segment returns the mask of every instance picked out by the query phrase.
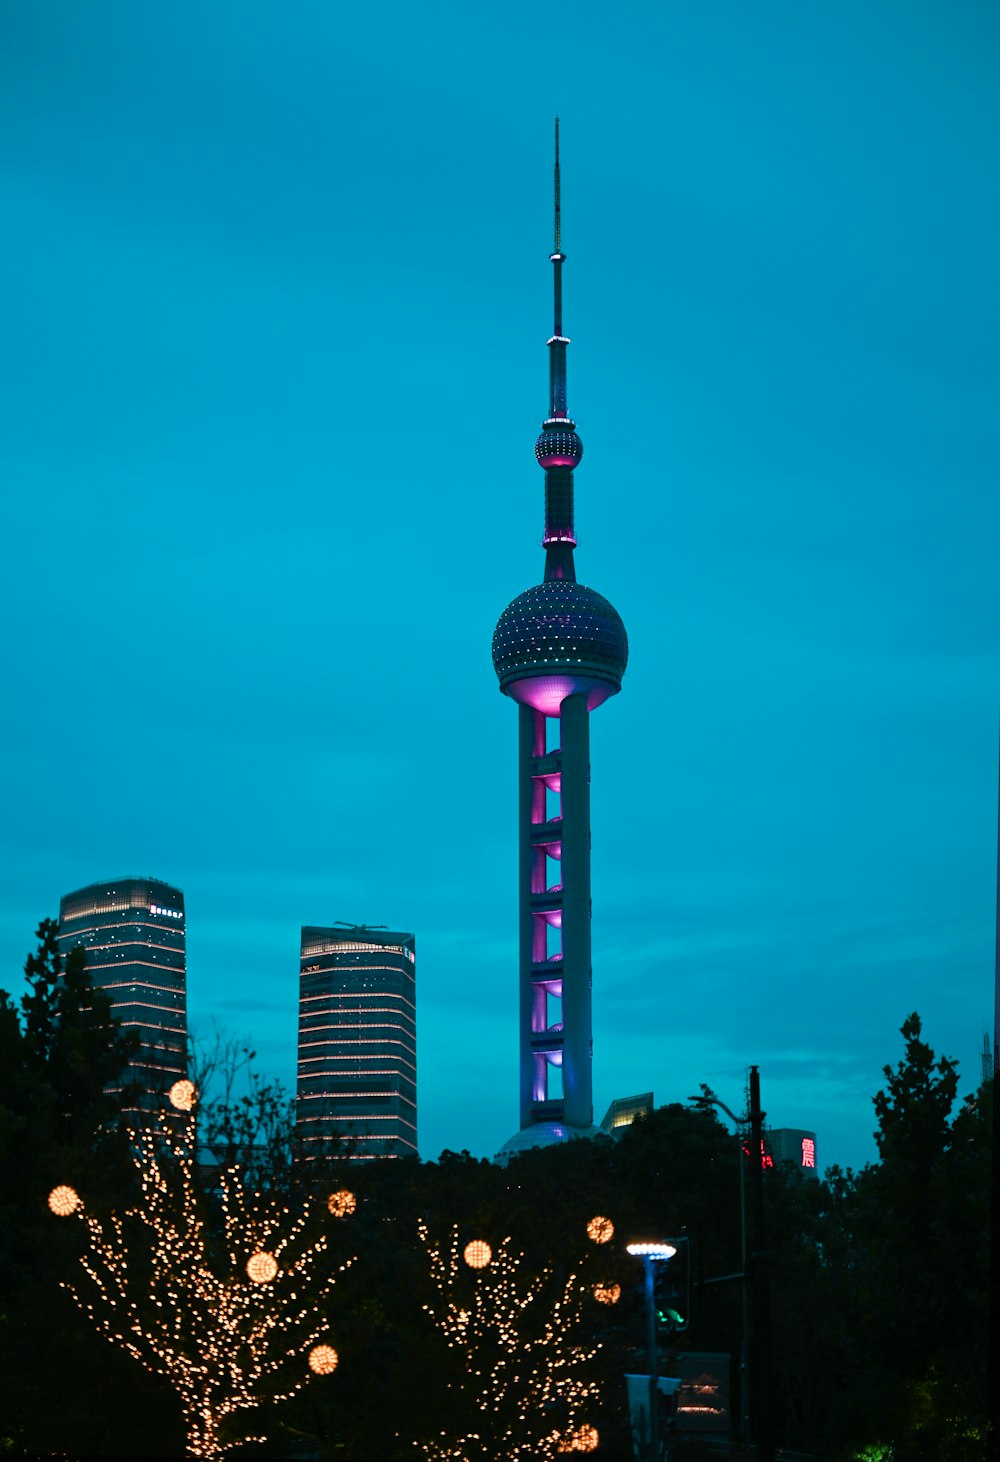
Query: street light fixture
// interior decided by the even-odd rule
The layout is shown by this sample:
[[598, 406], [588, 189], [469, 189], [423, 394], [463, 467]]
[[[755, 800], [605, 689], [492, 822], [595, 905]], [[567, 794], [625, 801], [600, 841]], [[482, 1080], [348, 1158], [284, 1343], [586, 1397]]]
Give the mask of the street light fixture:
[[673, 1257], [677, 1252], [675, 1247], [664, 1243], [635, 1243], [627, 1245], [627, 1252], [636, 1257], [641, 1257], [656, 1260], [666, 1261]]
[[749, 1126], [749, 1113], [739, 1116], [706, 1085], [702, 1084], [702, 1095], [688, 1097], [688, 1101], [701, 1110], [714, 1106], [725, 1112], [735, 1124], [739, 1170], [739, 1193], [741, 1260], [741, 1343], [740, 1366], [740, 1440], [747, 1441], [749, 1432], [749, 1326], [747, 1229], [745, 1189], [745, 1172], [742, 1129]]
[[659, 1462], [659, 1417], [657, 1376], [656, 1317], [654, 1294], [654, 1265], [659, 1262], [668, 1262], [676, 1253], [676, 1247], [664, 1242], [636, 1242], [627, 1245], [627, 1253], [643, 1260], [647, 1316], [647, 1363], [649, 1375], [649, 1387], [648, 1462]]
[[[749, 1067], [749, 1088], [746, 1114], [738, 1117], [708, 1086], [702, 1085], [702, 1095], [688, 1098], [699, 1109], [716, 1106], [727, 1114], [736, 1126], [740, 1171], [740, 1199], [743, 1313], [741, 1366], [743, 1374], [741, 1410], [741, 1428], [746, 1439], [750, 1388], [747, 1377], [753, 1380], [753, 1431], [759, 1462], [774, 1462], [774, 1449], [771, 1427], [769, 1372], [770, 1358], [770, 1332], [768, 1287], [764, 1230], [763, 1177], [763, 1120], [766, 1113], [761, 1109], [759, 1071], [756, 1065]], [[748, 1129], [754, 1223], [754, 1247], [752, 1255], [747, 1253], [744, 1153], [741, 1128]], [[753, 1306], [753, 1371], [749, 1370], [750, 1349], [748, 1291], [752, 1286]]]

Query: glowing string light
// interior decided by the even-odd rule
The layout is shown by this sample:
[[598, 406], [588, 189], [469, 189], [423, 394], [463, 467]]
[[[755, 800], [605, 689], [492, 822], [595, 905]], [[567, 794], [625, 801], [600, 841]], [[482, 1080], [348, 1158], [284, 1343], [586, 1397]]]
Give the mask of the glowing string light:
[[343, 1218], [355, 1212], [357, 1204], [357, 1199], [351, 1191], [343, 1189], [330, 1194], [327, 1201], [328, 1210], [334, 1217]]
[[53, 1213], [58, 1216], [71, 1216], [81, 1205], [81, 1201], [76, 1191], [68, 1185], [59, 1185], [52, 1190], [48, 1197], [48, 1206]]
[[597, 1399], [600, 1387], [587, 1371], [601, 1346], [585, 1339], [583, 1309], [591, 1289], [573, 1273], [560, 1285], [549, 1266], [536, 1275], [523, 1272], [523, 1256], [512, 1251], [510, 1238], [505, 1238], [493, 1253], [492, 1262], [473, 1277], [467, 1274], [457, 1228], [446, 1247], [431, 1240], [425, 1223], [417, 1228], [428, 1258], [436, 1299], [423, 1307], [462, 1363], [461, 1400], [453, 1409], [454, 1417], [474, 1417], [473, 1422], [456, 1422], [454, 1431], [419, 1444], [426, 1457], [452, 1462], [472, 1458], [504, 1458], [506, 1462], [549, 1462], [560, 1451], [573, 1450], [573, 1440]]
[[246, 1272], [251, 1281], [256, 1284], [270, 1284], [278, 1275], [278, 1264], [272, 1255], [266, 1252], [258, 1251], [251, 1256], [246, 1265]]
[[189, 1112], [194, 1108], [197, 1098], [197, 1089], [193, 1082], [185, 1078], [174, 1083], [169, 1090], [169, 1100], [178, 1111]]
[[595, 1216], [587, 1223], [587, 1236], [596, 1244], [603, 1244], [610, 1241], [614, 1234], [614, 1224], [609, 1218], [602, 1216]]
[[[232, 1448], [268, 1439], [239, 1425], [236, 1414], [287, 1401], [302, 1390], [317, 1370], [311, 1356], [330, 1349], [320, 1343], [330, 1329], [324, 1299], [352, 1259], [330, 1271], [325, 1235], [309, 1245], [304, 1237], [311, 1213], [291, 1214], [288, 1208], [247, 1190], [236, 1167], [218, 1174], [222, 1223], [221, 1244], [210, 1243], [199, 1191], [192, 1114], [180, 1127], [165, 1116], [157, 1128], [141, 1131], [131, 1153], [141, 1190], [135, 1205], [103, 1222], [77, 1207], [89, 1244], [80, 1262], [89, 1284], [64, 1285], [97, 1330], [150, 1372], [164, 1376], [179, 1398], [187, 1433], [187, 1454], [198, 1458], [218, 1458]], [[248, 1271], [259, 1259], [272, 1274], [267, 1282], [246, 1283]]]

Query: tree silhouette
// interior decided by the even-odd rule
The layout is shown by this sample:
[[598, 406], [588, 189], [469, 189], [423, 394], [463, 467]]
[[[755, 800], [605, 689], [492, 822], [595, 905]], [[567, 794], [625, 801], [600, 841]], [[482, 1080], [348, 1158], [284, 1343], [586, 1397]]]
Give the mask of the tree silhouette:
[[235, 1415], [287, 1400], [302, 1390], [311, 1368], [325, 1375], [337, 1365], [321, 1301], [350, 1260], [324, 1275], [318, 1262], [328, 1247], [326, 1235], [307, 1243], [308, 1211], [295, 1218], [278, 1201], [247, 1192], [237, 1168], [220, 1174], [221, 1229], [216, 1241], [198, 1188], [194, 1113], [179, 1127], [166, 1120], [141, 1132], [132, 1151], [141, 1196], [122, 1214], [103, 1220], [80, 1204], [74, 1212], [86, 1228], [87, 1248], [80, 1261], [89, 1283], [64, 1285], [101, 1334], [147, 1369], [166, 1378], [181, 1402], [191, 1456], [213, 1458], [246, 1441], [264, 1441], [248, 1421], [237, 1428]]
[[854, 1174], [828, 1173], [826, 1187], [831, 1200], [824, 1245], [831, 1280], [831, 1316], [839, 1359], [839, 1410], [855, 1441], [890, 1446], [909, 1459], [969, 1459], [984, 1455], [988, 1310], [989, 1198], [993, 1083], [990, 1079], [952, 1115], [958, 1088], [957, 1062], [936, 1054], [922, 1038], [921, 1018], [914, 1012], [903, 1021], [904, 1058], [883, 1068], [886, 1085], [873, 1099], [878, 1125], [875, 1136], [881, 1160]]
[[474, 1242], [461, 1251], [458, 1229], [453, 1227], [447, 1249], [432, 1241], [422, 1221], [417, 1228], [428, 1257], [436, 1296], [425, 1308], [450, 1347], [459, 1352], [459, 1366], [449, 1407], [450, 1429], [422, 1445], [426, 1456], [437, 1459], [549, 1459], [557, 1453], [593, 1450], [598, 1437], [588, 1420], [596, 1406], [599, 1386], [586, 1372], [600, 1347], [581, 1335], [584, 1304], [591, 1292], [572, 1272], [560, 1283], [551, 1267], [531, 1276], [523, 1272], [522, 1256], [514, 1253], [508, 1237], [492, 1253], [486, 1244], [477, 1253]]
[[[16, 998], [0, 990], [0, 1278], [0, 1370], [5, 1378], [0, 1450], [40, 1456], [63, 1449], [66, 1435], [80, 1452], [99, 1454], [121, 1437], [124, 1450], [142, 1437], [163, 1401], [154, 1383], [120, 1388], [122, 1366], [107, 1366], [108, 1356], [50, 1280], [65, 1265], [68, 1235], [52, 1224], [44, 1195], [70, 1171], [87, 1171], [89, 1188], [105, 1202], [124, 1200], [133, 1172], [118, 1099], [105, 1088], [121, 1086], [136, 1039], [112, 1017], [109, 997], [91, 983], [83, 948], [60, 957], [57, 921], [45, 918], [37, 927], [36, 944], [24, 963], [25, 992]], [[74, 1364], [53, 1369], [50, 1365], [54, 1332], [74, 1353]], [[109, 1408], [93, 1408], [88, 1404], [97, 1383], [113, 1398]]]

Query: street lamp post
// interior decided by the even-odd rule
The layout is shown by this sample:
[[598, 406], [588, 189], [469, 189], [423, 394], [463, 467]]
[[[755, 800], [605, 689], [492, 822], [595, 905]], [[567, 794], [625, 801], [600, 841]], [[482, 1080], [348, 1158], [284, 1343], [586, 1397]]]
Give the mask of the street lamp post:
[[749, 1124], [749, 1115], [737, 1116], [708, 1086], [703, 1086], [702, 1095], [688, 1097], [690, 1102], [702, 1109], [713, 1105], [725, 1112], [733, 1122], [736, 1129], [736, 1142], [739, 1170], [739, 1195], [741, 1262], [741, 1342], [740, 1365], [740, 1441], [747, 1441], [749, 1437], [749, 1300], [748, 1296], [749, 1276], [745, 1187], [745, 1169], [742, 1132]]
[[626, 1246], [631, 1255], [642, 1258], [644, 1269], [644, 1281], [647, 1315], [647, 1364], [649, 1375], [648, 1427], [647, 1434], [648, 1447], [647, 1462], [659, 1462], [659, 1420], [655, 1300], [654, 1289], [654, 1265], [658, 1262], [666, 1262], [677, 1252], [674, 1246], [664, 1243], [633, 1243]]
[[[760, 1462], [773, 1462], [774, 1450], [771, 1428], [770, 1395], [770, 1318], [764, 1230], [763, 1185], [763, 1113], [760, 1103], [759, 1071], [757, 1066], [750, 1066], [748, 1111], [739, 1117], [706, 1086], [702, 1086], [702, 1095], [688, 1098], [698, 1107], [715, 1106], [725, 1112], [736, 1125], [740, 1167], [740, 1193], [742, 1280], [741, 1426], [746, 1437], [750, 1388], [748, 1380], [753, 1382], [753, 1437]], [[747, 1256], [745, 1187], [741, 1128], [749, 1131], [754, 1229], [753, 1251]], [[753, 1366], [750, 1370], [749, 1299], [753, 1295]]]
[[774, 1448], [771, 1413], [770, 1350], [770, 1313], [764, 1214], [763, 1181], [763, 1113], [760, 1103], [759, 1068], [754, 1064], [750, 1067], [748, 1112], [751, 1126], [751, 1166], [754, 1241], [751, 1272], [754, 1322], [753, 1341], [754, 1347], [756, 1419], [756, 1441], [760, 1462], [774, 1462]]

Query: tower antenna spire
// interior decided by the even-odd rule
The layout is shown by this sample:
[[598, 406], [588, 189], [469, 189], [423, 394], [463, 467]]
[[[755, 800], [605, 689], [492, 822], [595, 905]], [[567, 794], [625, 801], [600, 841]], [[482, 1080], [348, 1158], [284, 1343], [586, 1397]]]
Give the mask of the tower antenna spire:
[[573, 551], [576, 541], [573, 519], [573, 470], [582, 457], [583, 447], [567, 410], [567, 348], [570, 342], [563, 332], [562, 291], [562, 269], [566, 258], [561, 245], [561, 176], [559, 146], [559, 120], [556, 116], [554, 132], [554, 248], [549, 257], [553, 270], [553, 332], [547, 343], [549, 354], [549, 411], [535, 446], [536, 459], [546, 472], [545, 517], [546, 577], [574, 579]]
[[555, 119], [555, 154], [554, 177], [554, 244], [553, 253], [558, 255], [561, 251], [561, 213], [560, 209], [561, 201], [561, 187], [559, 153], [559, 120], [558, 115]]
[[[565, 258], [561, 249], [561, 178], [559, 156], [559, 118], [555, 117], [554, 209], [554, 245], [550, 259], [553, 264], [554, 312], [553, 338], [562, 338], [562, 289], [561, 266]], [[550, 405], [550, 416], [565, 416], [565, 400], [559, 408], [554, 402]], [[565, 391], [565, 359], [563, 354], [562, 364], [563, 396]]]
[[559, 156], [559, 116], [555, 120], [554, 207], [554, 244], [550, 259], [553, 265], [553, 335], [549, 342], [550, 348], [555, 347], [552, 352], [550, 379], [550, 418], [566, 419], [566, 370], [565, 347], [567, 343], [562, 334], [562, 264], [566, 260], [561, 248], [561, 176]]

